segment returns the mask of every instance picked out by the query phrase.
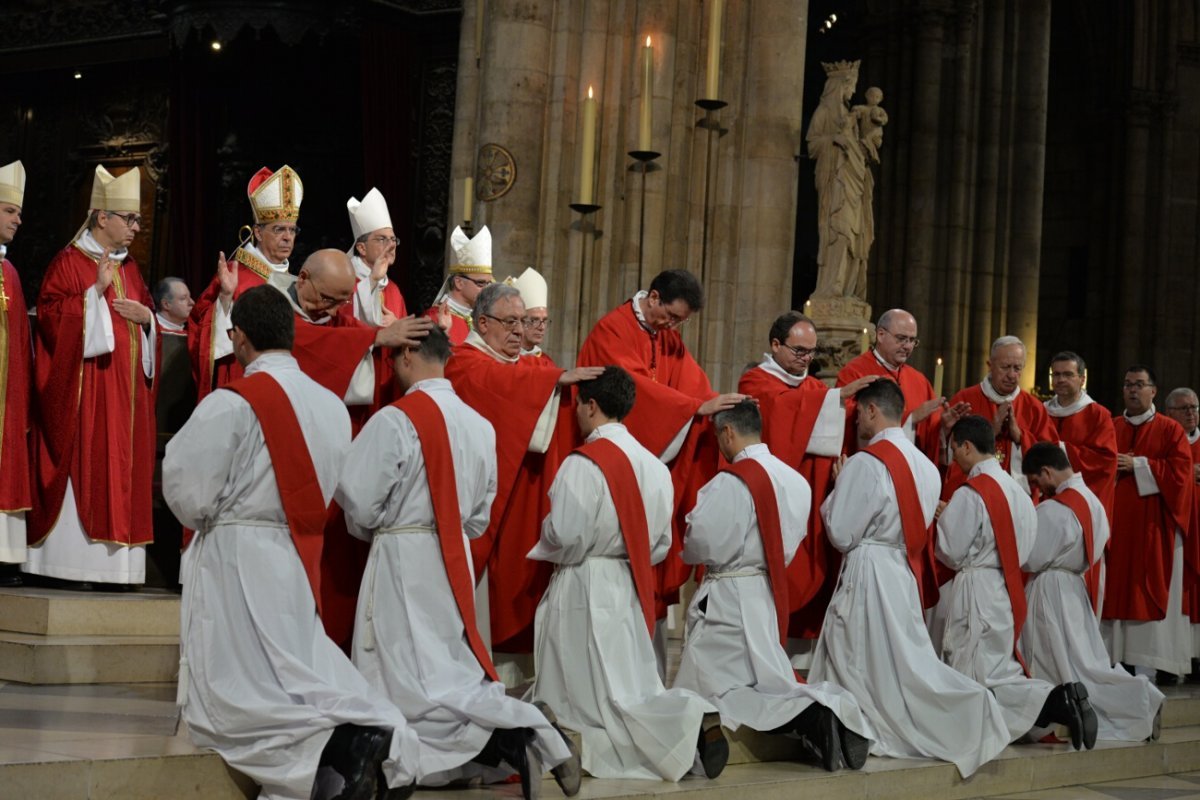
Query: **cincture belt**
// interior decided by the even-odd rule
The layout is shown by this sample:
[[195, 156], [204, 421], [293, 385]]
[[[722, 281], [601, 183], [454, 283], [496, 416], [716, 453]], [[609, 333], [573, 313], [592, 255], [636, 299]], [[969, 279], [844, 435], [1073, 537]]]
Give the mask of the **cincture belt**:
[[1084, 574], [1076, 570], [1060, 567], [1047, 567], [1039, 572], [1061, 572], [1076, 577], [1082, 578]]
[[424, 525], [405, 525], [391, 527], [381, 528], [376, 531], [377, 534], [430, 534], [438, 532], [435, 526]]
[[572, 568], [581, 566], [588, 561], [597, 560], [620, 561], [628, 562], [628, 556], [624, 554], [618, 555], [590, 555], [585, 557], [583, 561], [572, 563], [554, 563], [554, 569], [556, 572], [562, 569]]
[[290, 529], [286, 522], [259, 520], [235, 519], [222, 519], [211, 525], [205, 532], [212, 532], [219, 528], [238, 526], [269, 528], [286, 530]]
[[710, 570], [705, 573], [705, 581], [711, 580], [714, 581], [731, 578], [737, 578], [763, 576], [767, 576], [767, 571], [762, 568], [744, 568], [735, 570], [723, 571]]
[[361, 587], [367, 592], [362, 624], [359, 626], [361, 647], [365, 650], [370, 651], [375, 649], [376, 641], [374, 622], [376, 574], [379, 568], [379, 559], [376, 552], [381, 545], [383, 534], [436, 534], [436, 528], [432, 526], [416, 525], [404, 525], [377, 529], [371, 543], [371, 553], [368, 559], [368, 570], [364, 576]]
[[885, 542], [863, 539], [856, 548], [862, 546], [882, 547], [906, 552], [906, 547], [902, 544], [896, 544]]

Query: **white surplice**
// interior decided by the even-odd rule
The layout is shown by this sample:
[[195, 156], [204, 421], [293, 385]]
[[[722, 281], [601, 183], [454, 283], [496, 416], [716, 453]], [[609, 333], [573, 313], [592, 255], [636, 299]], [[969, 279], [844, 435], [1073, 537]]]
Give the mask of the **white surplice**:
[[[594, 777], [679, 780], [694, 764], [702, 716], [717, 709], [688, 689], [664, 689], [643, 613], [636, 594], [616, 511], [603, 473], [590, 458], [573, 453], [564, 460], [550, 489], [551, 511], [543, 523], [540, 541], [529, 553], [529, 558], [556, 563], [556, 570], [537, 610], [535, 622], [536, 677], [529, 696], [549, 703], [564, 726], [582, 734], [582, 767]], [[587, 439], [606, 438], [621, 448], [631, 461], [646, 512], [652, 564], [664, 560], [670, 546], [673, 491], [669, 470], [619, 423], [599, 426]]]
[[[372, 686], [400, 708], [421, 741], [422, 784], [437, 785], [461, 778], [501, 779], [512, 773], [471, 762], [497, 728], [529, 728], [535, 731], [534, 746], [544, 767], [553, 767], [571, 756], [560, 734], [534, 706], [506, 695], [504, 683], [489, 681], [467, 642], [463, 622], [450, 586], [437, 533], [420, 441], [408, 416], [389, 405], [372, 417], [350, 448], [335, 497], [345, 511], [350, 532], [373, 543], [358, 600], [352, 658]], [[446, 421], [463, 529], [464, 558], [471, 563], [465, 537], [476, 538], [487, 529], [496, 488], [495, 435], [491, 425], [456, 395], [446, 379], [430, 379], [415, 384], [408, 392], [423, 391], [435, 400]]]
[[[1035, 576], [1026, 585], [1028, 613], [1019, 644], [1032, 675], [1054, 683], [1083, 682], [1098, 719], [1098, 739], [1141, 741], [1151, 736], [1153, 720], [1163, 701], [1163, 694], [1143, 675], [1132, 675], [1120, 666], [1112, 665], [1082, 576], [1088, 567], [1082, 527], [1072, 510], [1060, 502], [1045, 500], [1037, 506], [1038, 536], [1025, 568]], [[1076, 473], [1058, 488], [1061, 493], [1074, 488], [1084, 496], [1091, 511], [1094, 540], [1094, 563], [1101, 560], [1109, 535], [1109, 524], [1104, 506]]]
[[[828, 607], [810, 675], [811, 681], [830, 681], [850, 691], [873, 728], [872, 755], [937, 758], [954, 763], [965, 778], [996, 756], [1010, 741], [1002, 710], [990, 690], [942, 662], [933, 648], [922, 614], [917, 584], [908, 562], [895, 489], [884, 463], [862, 451], [848, 459], [821, 511], [832, 543], [845, 554], [838, 585]], [[936, 467], [894, 426], [872, 437], [871, 444], [886, 439], [899, 448], [913, 472], [926, 525], [931, 524], [942, 484]]]
[[[853, 697], [843, 689], [830, 683], [801, 684], [780, 641], [776, 611], [754, 501], [744, 481], [731, 474], [720, 473], [700, 490], [695, 507], [687, 516], [688, 528], [682, 554], [685, 563], [706, 565], [705, 579], [693, 597], [687, 613], [686, 637], [675, 686], [693, 690], [719, 708], [724, 726], [732, 731], [743, 725], [767, 733], [787, 724], [815, 702], [830, 708], [846, 727], [870, 739], [870, 728]], [[779, 512], [785, 563], [790, 563], [807, 531], [807, 520], [811, 507], [811, 490], [803, 476], [770, 453], [765, 443], [747, 446], [733, 458], [735, 463], [750, 458], [764, 466], [772, 482]]]
[[[345, 655], [325, 634], [306, 575], [287, 526], [272, 465], [256, 415], [244, 399], [231, 391], [218, 391], [205, 398], [168, 445], [163, 465], [164, 497], [180, 522], [198, 532], [184, 556], [184, 589], [181, 614], [181, 692], [187, 698], [183, 714], [195, 745], [216, 750], [230, 765], [263, 785], [262, 798], [309, 799], [321, 752], [337, 724], [351, 723], [392, 728], [394, 734], [385, 770], [390, 786], [408, 785], [418, 774], [418, 741], [398, 709], [373, 689]], [[331, 499], [351, 438], [349, 417], [342, 402], [303, 373], [289, 353], [267, 353], [247, 366], [246, 376], [266, 371], [282, 385], [297, 415], [326, 503]]]
[[[940, 655], [947, 664], [991, 689], [1003, 710], [1012, 742], [1029, 734], [1054, 686], [1044, 680], [1027, 677], [1014, 654], [1015, 638], [1013, 612], [990, 518], [979, 493], [964, 485], [955, 492], [937, 521], [935, 546], [938, 559], [958, 573], [942, 593], [949, 592]], [[994, 458], [986, 458], [970, 469], [968, 480], [984, 474], [999, 483], [1012, 517], [1019, 566], [1025, 564], [1037, 536], [1037, 519], [1032, 500], [1022, 487], [1013, 480]]]
[[[125, 584], [141, 584], [145, 582], [145, 546], [130, 546], [104, 541], [93, 541], [84, 528], [78, 513], [72, 480], [68, 478], [59, 517], [40, 544], [27, 549], [22, 571], [67, 580]], [[104, 295], [94, 284], [85, 293], [83, 327], [83, 359], [89, 359], [112, 354], [116, 347], [112, 315]], [[154, 378], [157, 346], [157, 324], [153, 314], [148, 328], [139, 327], [141, 363], [144, 376]], [[89, 231], [83, 231], [75, 243], [85, 254], [98, 259], [104, 255], [105, 249]], [[120, 263], [129, 255], [127, 248], [108, 253], [109, 260]]]

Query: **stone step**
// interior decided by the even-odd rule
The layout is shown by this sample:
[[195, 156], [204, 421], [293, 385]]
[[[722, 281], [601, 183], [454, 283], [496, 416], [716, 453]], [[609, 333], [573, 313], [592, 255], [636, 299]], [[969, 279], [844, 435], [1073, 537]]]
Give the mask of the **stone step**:
[[124, 636], [44, 635], [0, 631], [0, 680], [32, 684], [83, 684], [173, 682], [178, 674], [179, 636], [163, 635]]
[[177, 636], [179, 632], [180, 596], [164, 590], [146, 589], [135, 592], [83, 592], [33, 587], [0, 589], [0, 631], [55, 636]]

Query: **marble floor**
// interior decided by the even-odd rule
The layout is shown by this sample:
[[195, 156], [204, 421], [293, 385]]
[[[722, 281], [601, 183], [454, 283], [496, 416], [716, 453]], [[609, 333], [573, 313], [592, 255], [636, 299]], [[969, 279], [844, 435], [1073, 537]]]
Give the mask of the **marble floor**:
[[1200, 772], [1194, 772], [1101, 783], [1080, 785], [1020, 794], [999, 796], [991, 800], [1200, 800]]

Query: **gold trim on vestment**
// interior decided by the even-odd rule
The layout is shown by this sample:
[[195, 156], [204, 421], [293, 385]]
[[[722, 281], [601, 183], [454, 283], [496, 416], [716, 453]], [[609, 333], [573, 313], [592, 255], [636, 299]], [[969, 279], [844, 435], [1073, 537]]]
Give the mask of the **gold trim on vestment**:
[[232, 258], [268, 283], [274, 271], [264, 260], [257, 257], [240, 246], [235, 251]]
[[[3, 451], [6, 409], [8, 404], [7, 390], [8, 386], [9, 358], [8, 314], [7, 303], [0, 303], [0, 466], [4, 466]], [[0, 294], [3, 294], [3, 261], [0, 259]]]

